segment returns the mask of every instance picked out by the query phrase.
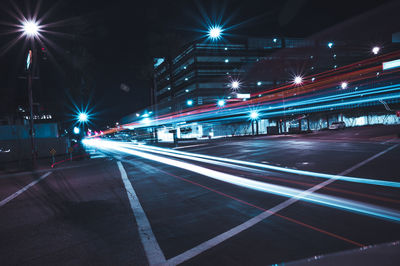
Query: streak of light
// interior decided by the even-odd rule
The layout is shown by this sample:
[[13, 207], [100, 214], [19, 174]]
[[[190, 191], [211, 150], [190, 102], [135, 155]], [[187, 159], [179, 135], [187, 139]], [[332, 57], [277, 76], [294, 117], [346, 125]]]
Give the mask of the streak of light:
[[[253, 180], [213, 170], [193, 164], [139, 151], [138, 150], [121, 147], [118, 142], [112, 141], [108, 141], [97, 139], [84, 139], [83, 143], [89, 146], [93, 146], [100, 149], [115, 151], [128, 154], [183, 169], [224, 182], [239, 186], [284, 197], [291, 197], [302, 200], [321, 205], [372, 216], [397, 222], [400, 222], [400, 212], [398, 211], [369, 204], [327, 195], [324, 195], [316, 193], [305, 193], [304, 191], [279, 185], [271, 184]], [[331, 178], [340, 179], [335, 176]]]
[[[191, 153], [187, 152], [174, 150], [170, 149], [161, 148], [153, 146], [138, 146], [133, 144], [123, 143], [119, 144], [119, 145], [132, 148], [155, 152], [156, 150], [160, 154], [172, 156], [187, 159], [200, 161], [208, 163], [212, 163], [212, 161], [217, 161], [249, 166], [271, 170], [299, 175], [311, 176], [320, 178], [329, 179], [334, 178], [343, 181], [351, 182], [374, 185], [391, 187], [400, 188], [400, 182], [389, 181], [373, 179], [369, 179], [356, 177], [344, 176], [314, 172], [302, 170], [288, 168], [265, 164], [246, 161], [213, 156], [208, 155]], [[196, 159], [199, 158], [207, 159], [207, 161], [201, 160]]]

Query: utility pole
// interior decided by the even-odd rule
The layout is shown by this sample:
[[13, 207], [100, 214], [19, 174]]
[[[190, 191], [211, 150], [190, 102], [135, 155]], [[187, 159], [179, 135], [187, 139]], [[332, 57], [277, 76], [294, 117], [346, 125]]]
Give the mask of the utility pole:
[[30, 116], [29, 127], [30, 127], [29, 131], [31, 142], [31, 151], [32, 167], [35, 168], [36, 164], [35, 144], [35, 140], [34, 138], [35, 134], [33, 116], [33, 105], [32, 84], [32, 65], [33, 55], [32, 50], [29, 50], [26, 63], [27, 71], [28, 75], [27, 79], [28, 83], [28, 94], [29, 100]]

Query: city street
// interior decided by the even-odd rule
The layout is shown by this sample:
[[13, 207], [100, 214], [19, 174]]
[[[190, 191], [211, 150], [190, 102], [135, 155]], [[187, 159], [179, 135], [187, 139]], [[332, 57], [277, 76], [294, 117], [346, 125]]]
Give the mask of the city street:
[[[368, 130], [369, 135], [365, 135], [363, 129], [347, 129], [343, 131], [329, 131], [316, 134], [235, 138], [182, 144], [171, 149], [120, 142], [112, 147], [97, 145], [96, 149], [90, 148], [95, 159], [67, 163], [35, 174], [21, 173], [0, 176], [1, 247], [0, 256], [3, 265], [27, 264], [46, 265], [50, 264], [137, 265], [155, 264], [214, 265], [265, 265], [296, 261], [295, 265], [303, 263], [302, 259], [349, 250], [353, 252], [367, 246], [394, 242], [400, 239], [400, 198], [398, 181], [400, 150], [400, 142], [395, 133], [398, 128]], [[345, 263], [369, 265], [397, 265], [399, 249], [396, 245], [382, 253], [375, 252], [374, 257], [353, 256]], [[334, 175], [356, 177], [350, 179]], [[296, 172], [302, 170], [313, 173]]]
[[329, 265], [398, 266], [400, 262], [400, 41], [399, 19], [400, 1], [389, 0], [335, 1], [329, 8], [320, 1], [211, 0], [149, 1], [111, 1], [99, 0], [71, 1], [29, 0], [21, 1], [5, 0], [0, 7], [0, 201], [0, 266], [17, 265], [141, 265], [160, 266], [191, 265], [231, 266], [276, 265]]

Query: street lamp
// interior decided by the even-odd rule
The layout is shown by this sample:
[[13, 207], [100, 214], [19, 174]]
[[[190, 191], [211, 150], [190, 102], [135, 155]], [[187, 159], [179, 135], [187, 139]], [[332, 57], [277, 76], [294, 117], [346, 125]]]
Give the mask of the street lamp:
[[208, 34], [209, 38], [211, 38], [213, 40], [217, 40], [221, 38], [222, 32], [223, 31], [221, 27], [219, 26], [213, 26], [208, 29]]
[[193, 104], [193, 100], [187, 100], [187, 104], [188, 106], [192, 106]]
[[341, 88], [344, 89], [346, 89], [348, 85], [348, 83], [346, 82], [342, 82], [341, 84]]
[[240, 82], [238, 81], [232, 81], [231, 84], [231, 88], [234, 89], [238, 89], [240, 86]]
[[80, 123], [84, 123], [88, 122], [88, 115], [86, 113], [82, 112], [83, 113], [79, 113], [78, 116], [78, 120]]
[[217, 103], [219, 107], [223, 107], [225, 105], [225, 101], [221, 99], [220, 101], [219, 99]]
[[[34, 134], [35, 136], [33, 117], [33, 106], [32, 83], [32, 64], [35, 59], [33, 53], [30, 48], [27, 55], [26, 64], [28, 87], [28, 93], [30, 113], [30, 123], [29, 121], [30, 127], [31, 148], [32, 166], [34, 168], [36, 163], [35, 160], [35, 143]], [[37, 22], [33, 21], [27, 21], [27, 20], [23, 22], [22, 28], [23, 30], [23, 34], [29, 38], [35, 38], [39, 33], [40, 28]]]
[[302, 83], [302, 77], [300, 76], [295, 76], [294, 80], [294, 84], [298, 85]]
[[258, 112], [257, 111], [253, 111], [250, 113], [250, 117], [252, 120], [256, 120], [259, 116]]
[[30, 20], [32, 21], [25, 20], [27, 21], [24, 21], [22, 26], [24, 35], [30, 37], [36, 37], [39, 33], [40, 28], [37, 22]]
[[379, 53], [380, 49], [380, 47], [376, 46], [372, 48], [372, 52], [375, 56], [376, 55]]

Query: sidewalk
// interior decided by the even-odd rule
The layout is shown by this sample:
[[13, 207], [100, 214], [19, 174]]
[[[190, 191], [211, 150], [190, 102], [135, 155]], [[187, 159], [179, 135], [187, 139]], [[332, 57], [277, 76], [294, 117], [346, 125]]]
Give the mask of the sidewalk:
[[294, 266], [313, 265], [365, 265], [363, 266], [374, 265], [386, 266], [393, 265], [399, 265], [400, 259], [400, 240], [395, 242], [373, 245], [366, 247], [352, 250], [329, 254], [317, 256], [310, 258], [292, 262], [286, 263], [282, 263], [282, 265]]

